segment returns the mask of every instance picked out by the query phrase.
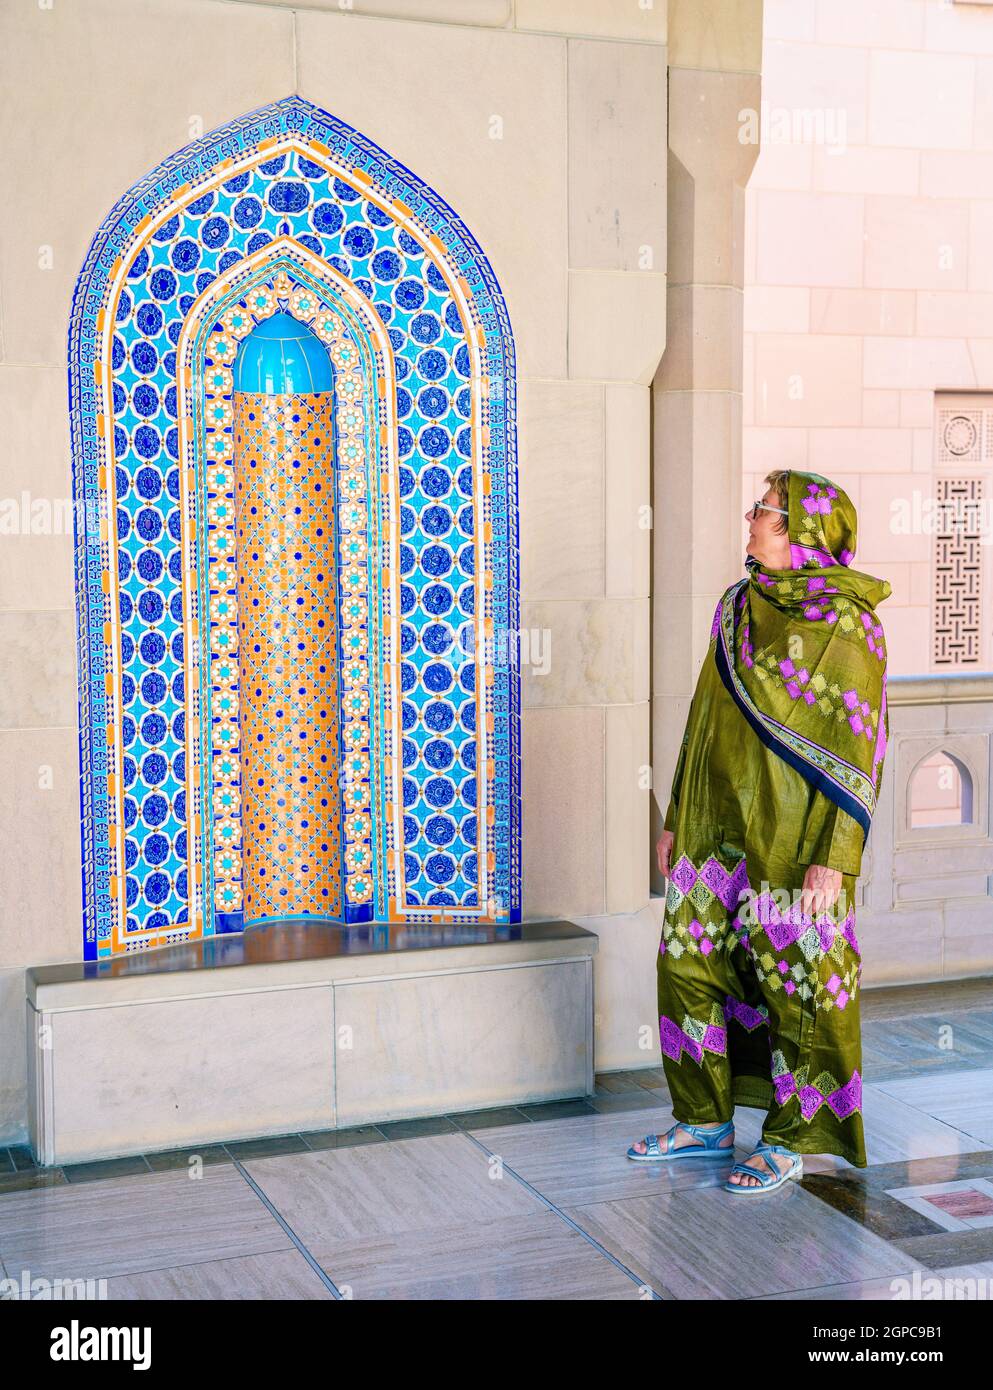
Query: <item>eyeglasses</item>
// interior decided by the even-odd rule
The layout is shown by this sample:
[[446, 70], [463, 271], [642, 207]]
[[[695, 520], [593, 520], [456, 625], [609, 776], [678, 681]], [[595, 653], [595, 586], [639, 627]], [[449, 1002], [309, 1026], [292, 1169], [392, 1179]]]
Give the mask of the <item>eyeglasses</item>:
[[753, 504], [752, 508], [747, 514], [747, 518], [751, 520], [757, 519], [758, 510], [766, 510], [778, 513], [785, 516], [789, 515], [788, 510], [766, 504], [760, 500], [756, 500]]

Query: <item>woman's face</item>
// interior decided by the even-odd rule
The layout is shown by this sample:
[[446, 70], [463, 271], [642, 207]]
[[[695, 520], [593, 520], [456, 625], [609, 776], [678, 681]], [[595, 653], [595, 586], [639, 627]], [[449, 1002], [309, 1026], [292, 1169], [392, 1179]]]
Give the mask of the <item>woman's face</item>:
[[[749, 524], [749, 541], [745, 552], [770, 569], [786, 569], [790, 567], [790, 543], [788, 533], [778, 531], [776, 527], [787, 519], [779, 511], [759, 510], [745, 514]], [[768, 506], [778, 508], [782, 506], [775, 491], [770, 487], [761, 500]]]

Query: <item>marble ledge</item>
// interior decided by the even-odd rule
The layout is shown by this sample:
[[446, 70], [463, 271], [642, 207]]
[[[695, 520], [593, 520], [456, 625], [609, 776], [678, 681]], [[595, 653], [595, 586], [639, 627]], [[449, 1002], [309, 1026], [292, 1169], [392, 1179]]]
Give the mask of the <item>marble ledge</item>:
[[25, 972], [27, 1002], [39, 1012], [83, 1009], [126, 1003], [354, 981], [592, 958], [598, 947], [597, 935], [569, 921], [536, 921], [513, 926], [391, 923], [346, 927], [304, 921], [250, 927], [243, 933], [209, 938], [103, 960], [32, 967]]

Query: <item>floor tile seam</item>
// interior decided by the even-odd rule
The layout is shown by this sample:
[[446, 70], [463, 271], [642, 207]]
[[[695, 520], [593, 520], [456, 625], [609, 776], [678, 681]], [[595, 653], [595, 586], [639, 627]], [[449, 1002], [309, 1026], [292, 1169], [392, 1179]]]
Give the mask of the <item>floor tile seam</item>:
[[[146, 1274], [162, 1273], [172, 1270], [194, 1269], [201, 1265], [221, 1264], [234, 1260], [262, 1257], [291, 1253], [296, 1247], [284, 1244], [268, 1249], [256, 1249], [221, 1255], [206, 1255], [202, 1258], [186, 1258], [179, 1262], [173, 1261], [164, 1263], [119, 1270], [111, 1274], [92, 1276], [79, 1276], [80, 1278], [110, 1281], [117, 1279], [127, 1279], [140, 1277]], [[30, 1271], [36, 1277], [55, 1279], [73, 1278], [74, 1276], [42, 1274], [37, 1268]], [[0, 1261], [0, 1267], [5, 1267]]]
[[542, 1203], [547, 1210], [555, 1215], [569, 1228], [580, 1235], [586, 1243], [593, 1247], [640, 1289], [650, 1288], [653, 1301], [662, 1301], [657, 1290], [642, 1279], [574, 1220], [556, 1203], [535, 1187], [500, 1156], [476, 1138], [473, 1134], [466, 1135], [481, 1151], [500, 1160], [503, 1172], [509, 1174], [519, 1185]]
[[339, 1301], [344, 1301], [345, 1297], [294, 1229], [278, 1210], [261, 1187], [238, 1159], [233, 1161], [234, 1167], [280, 1226], [292, 1243], [334, 1298]]

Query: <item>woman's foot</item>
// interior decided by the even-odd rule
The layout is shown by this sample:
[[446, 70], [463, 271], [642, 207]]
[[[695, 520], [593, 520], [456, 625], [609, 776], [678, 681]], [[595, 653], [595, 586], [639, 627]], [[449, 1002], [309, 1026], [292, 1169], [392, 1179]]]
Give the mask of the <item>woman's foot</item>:
[[[785, 1172], [791, 1167], [792, 1161], [788, 1155], [769, 1152], [754, 1152], [749, 1158], [741, 1161], [744, 1166], [753, 1168], [764, 1173], [768, 1171], [774, 1172], [777, 1176]], [[750, 1187], [761, 1186], [760, 1179], [733, 1171], [728, 1180], [733, 1185]]]
[[[704, 1147], [704, 1141], [688, 1132], [678, 1121], [675, 1130], [658, 1136], [658, 1145], [663, 1154], [670, 1152], [672, 1148], [680, 1148], [689, 1146]], [[717, 1143], [719, 1148], [733, 1149], [734, 1141], [734, 1132], [732, 1130]], [[719, 1130], [725, 1122], [704, 1123], [693, 1126], [701, 1130]], [[646, 1142], [643, 1138], [631, 1146], [634, 1152], [644, 1156], [647, 1148]]]

